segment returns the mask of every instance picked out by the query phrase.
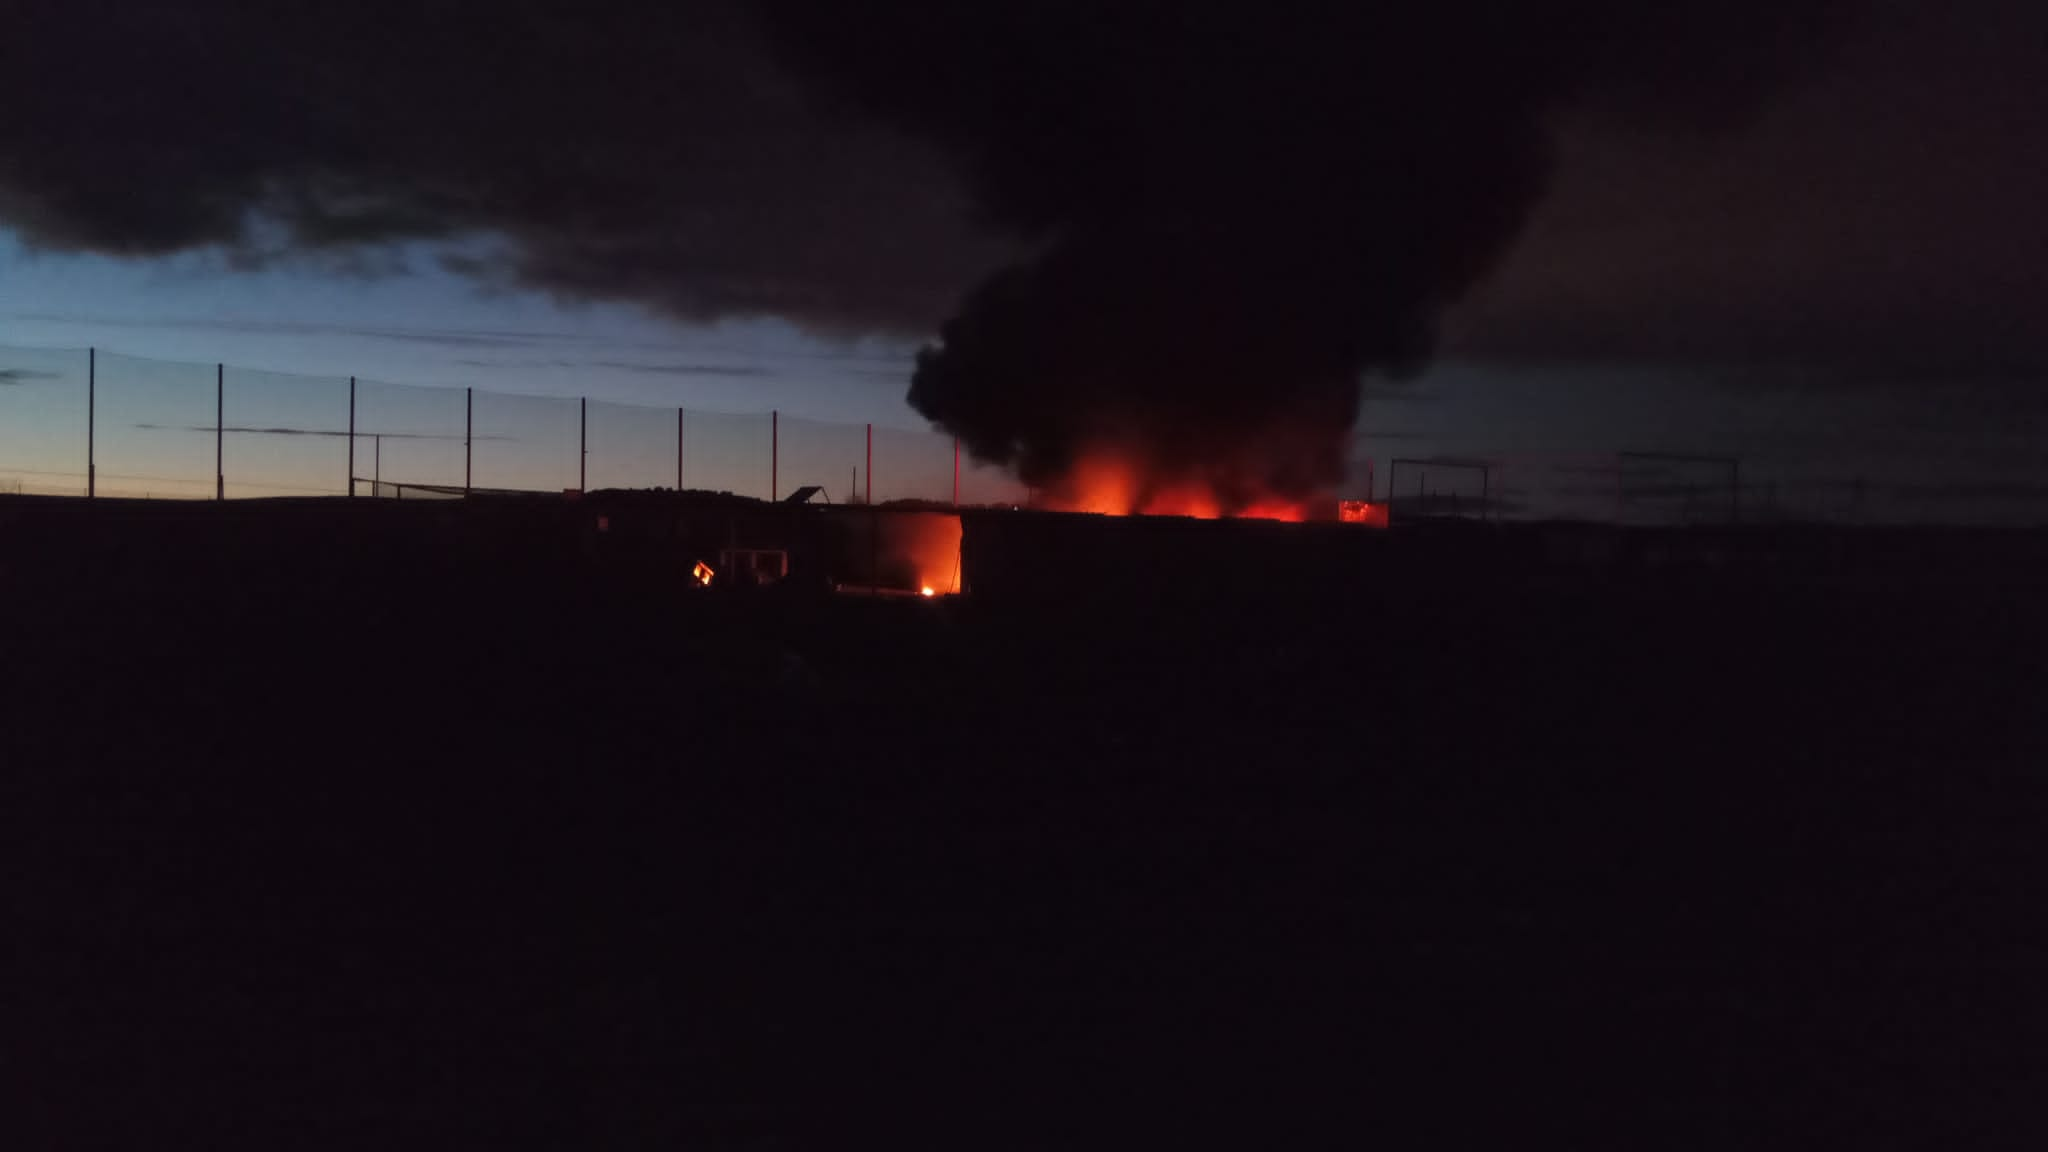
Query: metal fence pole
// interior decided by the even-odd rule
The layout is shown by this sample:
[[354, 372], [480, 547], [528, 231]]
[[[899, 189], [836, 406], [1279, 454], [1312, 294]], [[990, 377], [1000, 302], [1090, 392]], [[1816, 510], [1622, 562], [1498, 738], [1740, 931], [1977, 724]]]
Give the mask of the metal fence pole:
[[681, 406], [677, 408], [677, 472], [676, 489], [679, 493], [683, 490], [684, 462], [684, 410]]
[[587, 490], [587, 397], [579, 398], [579, 478], [578, 491], [579, 495]]
[[464, 493], [467, 498], [471, 493], [472, 482], [473, 442], [473, 387], [465, 387], [465, 475]]
[[356, 486], [353, 474], [355, 455], [357, 383], [355, 377], [351, 375], [349, 386], [349, 416], [347, 493], [350, 500], [356, 497]]
[[872, 422], [866, 425], [866, 490], [865, 503], [873, 505], [872, 480], [873, 438]]
[[224, 364], [217, 363], [217, 409], [216, 432], [216, 501], [224, 500]]
[[776, 502], [779, 489], [778, 477], [779, 465], [779, 411], [771, 409], [771, 482], [770, 503]]
[[95, 434], [96, 398], [96, 348], [89, 348], [88, 381], [88, 499], [96, 498], [96, 457]]

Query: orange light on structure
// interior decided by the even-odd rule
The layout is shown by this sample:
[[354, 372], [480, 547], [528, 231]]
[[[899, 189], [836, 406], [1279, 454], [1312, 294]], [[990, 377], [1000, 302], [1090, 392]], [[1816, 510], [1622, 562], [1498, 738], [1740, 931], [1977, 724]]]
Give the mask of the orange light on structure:
[[931, 586], [927, 585], [920, 588], [920, 596], [927, 598], [931, 598], [936, 595], [935, 591]]
[[694, 567], [691, 574], [693, 579], [701, 586], [710, 586], [715, 574], [713, 569], [707, 564], [700, 561]]
[[1387, 506], [1366, 501], [1342, 501], [1339, 505], [1339, 520], [1346, 523], [1362, 524], [1367, 526], [1384, 528], [1388, 526], [1389, 519]]

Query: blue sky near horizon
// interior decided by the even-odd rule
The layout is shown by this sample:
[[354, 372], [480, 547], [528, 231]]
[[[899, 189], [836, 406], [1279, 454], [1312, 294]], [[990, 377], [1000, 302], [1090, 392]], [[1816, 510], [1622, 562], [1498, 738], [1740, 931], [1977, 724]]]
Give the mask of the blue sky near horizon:
[[779, 409], [809, 418], [923, 429], [927, 424], [902, 401], [914, 344], [902, 341], [821, 339], [774, 319], [687, 326], [628, 305], [566, 301], [536, 293], [493, 290], [442, 269], [426, 245], [389, 250], [376, 271], [351, 272], [300, 262], [255, 269], [230, 268], [219, 255], [196, 253], [146, 261], [26, 251], [10, 233], [0, 232], [0, 344], [38, 348], [101, 348], [126, 355], [317, 376], [350, 376], [424, 386], [458, 387], [731, 412]]
[[[577, 398], [589, 398], [589, 486], [663, 486], [675, 483], [675, 408], [685, 407], [685, 484], [766, 496], [771, 480], [768, 412], [781, 411], [780, 453], [771, 478], [781, 492], [813, 482], [843, 500], [854, 466], [866, 467], [865, 423], [877, 426], [875, 498], [951, 495], [952, 446], [903, 401], [914, 347], [901, 341], [823, 339], [772, 319], [688, 326], [624, 305], [560, 301], [537, 293], [493, 291], [443, 270], [425, 247], [396, 251], [377, 274], [344, 273], [303, 263], [244, 270], [202, 253], [145, 261], [29, 252], [0, 232], [0, 367], [27, 374], [0, 392], [0, 468], [24, 491], [72, 491], [83, 483], [82, 430], [84, 423], [84, 348], [99, 348], [98, 451], [101, 490], [155, 496], [209, 496], [213, 487], [213, 367], [227, 364], [228, 427], [298, 429], [296, 434], [233, 433], [226, 451], [229, 495], [315, 493], [345, 490], [346, 380], [358, 376], [358, 424], [363, 433], [389, 432], [375, 461], [368, 440], [359, 446], [358, 475], [434, 484], [462, 482], [463, 386], [476, 391], [474, 481], [477, 485], [545, 489], [577, 485]], [[962, 498], [972, 501], [1013, 499], [1017, 488], [999, 469], [962, 466]]]
[[[627, 305], [562, 301], [541, 294], [488, 289], [442, 269], [426, 246], [381, 252], [381, 270], [350, 273], [298, 261], [249, 270], [204, 253], [146, 261], [29, 252], [0, 231], [0, 347], [53, 386], [0, 388], [0, 472], [15, 471], [24, 490], [68, 490], [84, 472], [76, 445], [46, 429], [83, 426], [82, 367], [58, 350], [102, 348], [99, 450], [103, 478], [134, 474], [133, 486], [155, 495], [211, 495], [212, 363], [230, 365], [231, 426], [345, 428], [347, 376], [358, 376], [361, 427], [395, 434], [381, 446], [386, 477], [425, 483], [461, 482], [461, 395], [434, 389], [478, 388], [476, 484], [551, 489], [576, 484], [575, 396], [592, 399], [590, 486], [673, 484], [676, 406], [696, 412], [684, 442], [689, 484], [766, 494], [766, 412], [784, 413], [778, 489], [818, 482], [840, 500], [865, 456], [859, 424], [878, 425], [877, 495], [945, 496], [951, 477], [950, 447], [903, 400], [914, 345], [905, 341], [825, 339], [772, 320], [685, 325]], [[1629, 448], [1743, 454], [1745, 486], [1810, 492], [1807, 506], [1818, 513], [1847, 507], [1855, 486], [2012, 487], [2007, 500], [2036, 518], [2048, 501], [2029, 498], [2039, 419], [1989, 426], [1968, 418], [1973, 406], [1932, 403], [1924, 392], [1762, 386], [1747, 373], [1619, 365], [1492, 365], [1446, 360], [1412, 383], [1367, 382], [1350, 487], [1362, 489], [1369, 458], [1381, 492], [1392, 457], [1473, 456], [1498, 460], [1509, 494], [1553, 514], [1612, 514], [1612, 453]], [[248, 495], [345, 487], [345, 444], [249, 432], [230, 441], [230, 487]], [[1014, 499], [1016, 487], [997, 470], [969, 466], [962, 477], [967, 500]], [[1952, 517], [1938, 502], [1913, 516]]]

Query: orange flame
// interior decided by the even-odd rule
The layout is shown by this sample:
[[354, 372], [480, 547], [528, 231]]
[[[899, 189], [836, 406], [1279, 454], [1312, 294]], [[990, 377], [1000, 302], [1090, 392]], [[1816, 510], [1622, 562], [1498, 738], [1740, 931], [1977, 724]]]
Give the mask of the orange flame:
[[[1245, 518], [1300, 522], [1310, 519], [1307, 503], [1266, 491], [1244, 499], [1242, 491], [1255, 487], [1234, 476], [1223, 484], [1210, 477], [1159, 474], [1133, 454], [1113, 448], [1097, 447], [1082, 453], [1063, 478], [1043, 495], [1041, 505], [1056, 510], [1113, 515], [1175, 516], [1198, 519]], [[1226, 497], [1226, 489], [1240, 493], [1235, 497]]]

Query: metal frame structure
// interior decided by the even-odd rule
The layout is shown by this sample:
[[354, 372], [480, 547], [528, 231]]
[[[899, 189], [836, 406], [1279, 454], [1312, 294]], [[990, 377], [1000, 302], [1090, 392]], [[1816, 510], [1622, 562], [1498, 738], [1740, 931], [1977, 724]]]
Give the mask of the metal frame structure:
[[[1429, 516], [1434, 510], [1430, 508], [1431, 493], [1427, 486], [1428, 473], [1432, 469], [1467, 473], [1478, 472], [1481, 483], [1481, 492], [1477, 507], [1479, 520], [1497, 519], [1493, 499], [1493, 474], [1496, 466], [1490, 461], [1466, 458], [1432, 457], [1428, 458], [1395, 458], [1390, 461], [1386, 503], [1391, 521], [1394, 512], [1403, 499], [1401, 481], [1404, 468], [1416, 474], [1415, 504], [1407, 510], [1417, 516]], [[1456, 494], [1450, 497], [1453, 515], [1460, 515]]]

